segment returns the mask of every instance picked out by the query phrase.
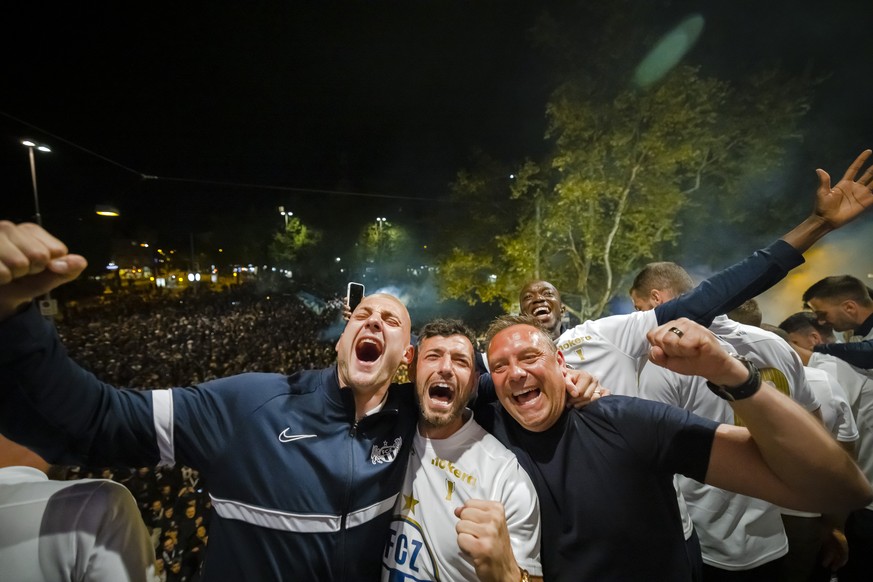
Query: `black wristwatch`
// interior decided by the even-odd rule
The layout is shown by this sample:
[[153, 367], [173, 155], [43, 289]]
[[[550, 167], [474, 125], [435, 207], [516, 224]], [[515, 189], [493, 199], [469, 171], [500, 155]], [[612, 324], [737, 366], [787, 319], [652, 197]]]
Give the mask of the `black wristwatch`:
[[732, 356], [744, 364], [749, 372], [749, 376], [747, 380], [741, 384], [734, 386], [717, 385], [708, 381], [706, 383], [707, 387], [714, 393], [721, 398], [728, 401], [735, 401], [744, 399], [752, 396], [758, 391], [761, 385], [761, 375], [759, 370], [753, 363], [742, 356], [737, 354], [732, 354]]

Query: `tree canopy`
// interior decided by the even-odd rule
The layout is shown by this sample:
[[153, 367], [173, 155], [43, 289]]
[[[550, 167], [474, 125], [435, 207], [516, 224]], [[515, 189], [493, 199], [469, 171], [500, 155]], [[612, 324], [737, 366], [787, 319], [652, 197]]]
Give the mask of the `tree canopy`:
[[[522, 283], [533, 278], [550, 280], [566, 296], [577, 298], [566, 305], [580, 319], [597, 317], [605, 313], [611, 300], [625, 291], [630, 279], [643, 264], [658, 257], [682, 236], [686, 209], [718, 211], [702, 217], [702, 221], [738, 221], [749, 215], [739, 191], [754, 183], [755, 176], [778, 166], [791, 142], [800, 139], [799, 123], [809, 108], [809, 80], [793, 78], [773, 67], [749, 75], [742, 81], [722, 79], [694, 64], [681, 64], [651, 85], [641, 87], [632, 82], [634, 65], [643, 55], [644, 40], [613, 34], [629, 14], [620, 14], [604, 26], [598, 44], [587, 44], [590, 67], [572, 71], [565, 64], [558, 67], [560, 78], [545, 108], [547, 153], [521, 162], [510, 180], [498, 180], [493, 165], [480, 163], [459, 173], [453, 188], [456, 195], [479, 205], [505, 206], [510, 212], [491, 212], [473, 229], [450, 237], [456, 244], [443, 252], [440, 267], [441, 294], [471, 302], [497, 302], [512, 310]], [[539, 26], [550, 34], [545, 44], [566, 47], [560, 25], [547, 18]], [[609, 64], [609, 75], [601, 81], [591, 81], [605, 72]]]

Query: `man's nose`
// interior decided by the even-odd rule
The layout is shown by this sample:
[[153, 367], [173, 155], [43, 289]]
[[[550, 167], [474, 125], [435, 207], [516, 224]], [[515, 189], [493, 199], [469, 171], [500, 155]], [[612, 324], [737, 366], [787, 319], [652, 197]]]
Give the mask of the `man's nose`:
[[511, 362], [509, 368], [509, 376], [512, 381], [517, 381], [526, 378], [527, 372], [516, 362]]
[[380, 316], [374, 313], [367, 319], [366, 324], [367, 328], [376, 331], [381, 331], [383, 323]]
[[439, 359], [438, 364], [438, 371], [443, 375], [450, 375], [453, 373], [451, 356], [445, 355]]

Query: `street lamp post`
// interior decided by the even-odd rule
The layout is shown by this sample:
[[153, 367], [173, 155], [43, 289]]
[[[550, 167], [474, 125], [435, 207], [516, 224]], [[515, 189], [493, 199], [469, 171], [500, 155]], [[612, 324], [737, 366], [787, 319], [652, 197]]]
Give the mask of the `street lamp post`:
[[35, 209], [35, 218], [38, 225], [42, 226], [42, 219], [39, 206], [37, 183], [36, 174], [34, 149], [47, 153], [51, 152], [51, 149], [47, 146], [43, 144], [38, 144], [30, 140], [26, 139], [20, 142], [28, 148], [30, 166], [32, 181], [33, 194]]
[[289, 218], [294, 215], [292, 211], [286, 211], [283, 205], [278, 207], [279, 212], [284, 218], [285, 226], [286, 230], [287, 230], [289, 219]]
[[[31, 140], [25, 139], [21, 143], [28, 148], [29, 159], [32, 181], [33, 194], [35, 210], [35, 220], [39, 226], [43, 226], [39, 203], [36, 174], [34, 149], [47, 153], [51, 152], [50, 148], [43, 144], [37, 144]], [[47, 292], [39, 302], [39, 307], [42, 314], [45, 318], [52, 319], [57, 313], [57, 302], [51, 298], [50, 292]]]

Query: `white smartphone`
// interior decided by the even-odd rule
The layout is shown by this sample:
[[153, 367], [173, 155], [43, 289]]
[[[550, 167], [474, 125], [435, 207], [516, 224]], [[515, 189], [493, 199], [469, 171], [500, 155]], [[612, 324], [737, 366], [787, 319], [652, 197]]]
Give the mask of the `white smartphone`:
[[355, 282], [349, 282], [347, 289], [347, 296], [346, 298], [350, 311], [354, 311], [363, 298], [364, 297], [365, 287], [363, 284]]

